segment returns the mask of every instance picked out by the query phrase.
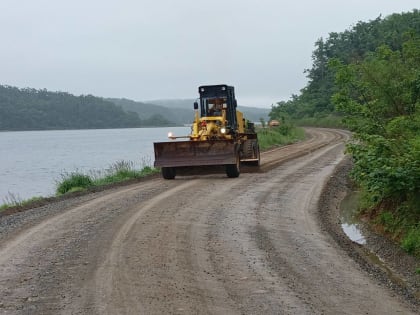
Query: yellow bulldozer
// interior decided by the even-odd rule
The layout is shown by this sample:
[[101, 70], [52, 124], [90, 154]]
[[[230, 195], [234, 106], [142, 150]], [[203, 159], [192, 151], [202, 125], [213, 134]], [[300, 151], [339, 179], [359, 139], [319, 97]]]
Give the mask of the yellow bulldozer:
[[254, 124], [246, 120], [241, 112], [237, 110], [237, 102], [235, 98], [234, 87], [223, 84], [221, 85], [208, 85], [199, 87], [199, 102], [194, 102], [195, 117], [191, 129], [191, 134], [184, 136], [175, 136], [169, 132], [168, 136], [172, 141], [154, 143], [155, 162], [153, 166], [161, 168], [163, 179], [174, 179], [178, 171], [188, 169], [202, 169], [214, 166], [223, 167], [228, 177], [233, 178], [240, 176], [241, 164], [248, 164], [258, 167], [260, 163], [260, 153], [257, 135], [255, 131]]

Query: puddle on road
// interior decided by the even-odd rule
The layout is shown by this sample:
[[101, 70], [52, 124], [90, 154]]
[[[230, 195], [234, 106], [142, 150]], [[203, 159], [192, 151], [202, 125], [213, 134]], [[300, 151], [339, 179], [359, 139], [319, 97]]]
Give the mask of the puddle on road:
[[353, 224], [349, 224], [343, 223], [341, 226], [346, 235], [354, 242], [355, 242], [361, 245], [365, 245], [366, 243], [366, 241], [364, 237], [361, 233], [357, 225]]
[[391, 270], [382, 259], [373, 253], [369, 251], [367, 257], [372, 264], [374, 264], [387, 274], [388, 278], [394, 283], [398, 284], [399, 286], [404, 287], [406, 286], [405, 281], [403, 278]]
[[[349, 239], [358, 244], [362, 245], [366, 245], [366, 238], [362, 233], [359, 227], [359, 222], [357, 218], [357, 214], [359, 209], [359, 205], [360, 193], [356, 191], [350, 193], [344, 198], [340, 204], [341, 227]], [[405, 287], [405, 280], [400, 276], [389, 268], [383, 260], [378, 256], [372, 252], [366, 246], [366, 257], [372, 264], [377, 266], [384, 272], [386, 273], [388, 277], [392, 282], [397, 284], [402, 287]]]
[[362, 245], [366, 244], [366, 240], [361, 231], [359, 227], [358, 221], [356, 218], [358, 207], [360, 195], [358, 192], [351, 192], [344, 198], [340, 204], [341, 226], [345, 234], [354, 242]]

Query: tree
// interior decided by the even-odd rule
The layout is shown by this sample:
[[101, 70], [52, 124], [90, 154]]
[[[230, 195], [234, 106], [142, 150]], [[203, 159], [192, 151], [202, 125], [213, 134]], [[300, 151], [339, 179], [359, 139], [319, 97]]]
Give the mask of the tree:
[[375, 53], [369, 53], [363, 62], [345, 65], [336, 60], [332, 63], [337, 70], [337, 83], [340, 89], [333, 98], [338, 110], [345, 114], [347, 124], [354, 133], [355, 141], [348, 146], [348, 151], [352, 154], [355, 164], [352, 174], [353, 178], [359, 183], [374, 204], [393, 200], [396, 204], [405, 205], [411, 204], [416, 197], [420, 195], [420, 69], [420, 37], [412, 36], [412, 38], [404, 43], [401, 50], [394, 51], [388, 46], [384, 45], [379, 47]]
[[335, 112], [335, 108], [331, 98], [337, 91], [337, 87], [335, 83], [335, 68], [332, 68], [330, 64], [331, 60], [339, 60], [342, 64], [346, 65], [363, 61], [365, 57], [371, 53], [375, 52], [377, 48], [384, 44], [393, 51], [400, 51], [407, 38], [405, 34], [409, 33], [420, 35], [420, 13], [418, 9], [411, 12], [397, 14], [393, 14], [385, 18], [380, 17], [368, 22], [359, 22], [351, 28], [340, 33], [332, 32], [326, 39], [320, 38], [315, 43], [315, 48], [312, 54], [312, 68], [305, 70], [308, 80], [307, 85], [301, 89], [300, 94], [292, 98], [284, 104], [281, 102], [272, 109], [273, 115], [286, 112], [293, 118], [299, 119], [307, 117], [318, 117], [326, 116]]
[[74, 129], [97, 128], [112, 128], [139, 127], [143, 124], [136, 113], [127, 113], [120, 107], [109, 101], [90, 95], [74, 96], [68, 93], [47, 91], [46, 89], [38, 90], [28, 88], [20, 89], [13, 87], [0, 85], [0, 130], [31, 130], [54, 129]]

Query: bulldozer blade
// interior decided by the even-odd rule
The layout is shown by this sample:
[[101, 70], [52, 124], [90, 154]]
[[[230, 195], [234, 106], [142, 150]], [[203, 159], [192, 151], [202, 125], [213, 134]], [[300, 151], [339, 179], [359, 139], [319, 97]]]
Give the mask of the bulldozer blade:
[[235, 142], [232, 140], [211, 140], [209, 141], [184, 141], [164, 142], [154, 143], [155, 160], [154, 165], [156, 167], [180, 167], [195, 166], [218, 165], [236, 164], [237, 152]]

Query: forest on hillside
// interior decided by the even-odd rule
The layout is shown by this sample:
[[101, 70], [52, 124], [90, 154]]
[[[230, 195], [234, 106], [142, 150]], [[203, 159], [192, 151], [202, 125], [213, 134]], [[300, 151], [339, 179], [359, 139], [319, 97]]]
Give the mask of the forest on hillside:
[[75, 96], [65, 92], [52, 92], [45, 89], [39, 90], [28, 88], [20, 89], [15, 87], [0, 85], [0, 130], [14, 131], [15, 130], [41, 130], [64, 129], [90, 129], [144, 127], [149, 126], [163, 126], [174, 125], [158, 113], [146, 119], [140, 119], [137, 113], [130, 111], [125, 111], [119, 106], [108, 100], [90, 95]]
[[[155, 106], [159, 106], [164, 107], [169, 115], [168, 117], [174, 118], [175, 122], [186, 123], [191, 123], [193, 116], [193, 104], [196, 99], [193, 98], [189, 99], [172, 99], [152, 100], [147, 102], [150, 104], [154, 104]], [[249, 120], [255, 122], [259, 122], [262, 120], [266, 121], [269, 119], [268, 115], [270, 111], [269, 104], [267, 104], [267, 107], [243, 106], [241, 104], [242, 100], [240, 92], [239, 94], [236, 94], [237, 98], [238, 105], [237, 109], [243, 113], [244, 117]], [[120, 105], [124, 108], [123, 104]]]
[[313, 68], [305, 70], [308, 80], [307, 85], [301, 89], [300, 94], [294, 95], [287, 101], [280, 101], [273, 107], [269, 117], [273, 119], [282, 116], [295, 118], [322, 117], [332, 114], [338, 114], [331, 97], [339, 90], [335, 82], [336, 74], [336, 68], [331, 64], [331, 60], [338, 60], [344, 64], [354, 64], [363, 61], [367, 54], [375, 52], [380, 47], [385, 45], [393, 51], [400, 51], [407, 40], [413, 36], [420, 36], [420, 13], [418, 9], [411, 12], [390, 15], [384, 18], [380, 17], [368, 22], [359, 22], [351, 28], [340, 33], [333, 32], [325, 39], [321, 38], [315, 42], [315, 48], [312, 54]]
[[299, 95], [293, 95], [289, 101], [279, 102], [269, 114], [272, 119], [305, 119], [312, 118], [320, 121], [327, 116], [342, 119], [344, 125], [352, 131], [354, 140], [347, 147], [347, 152], [351, 154], [354, 164], [351, 176], [361, 191], [362, 197], [361, 206], [365, 215], [382, 230], [400, 242], [404, 249], [420, 257], [420, 11], [414, 10], [410, 12], [391, 15], [385, 18], [380, 17], [370, 22], [359, 22], [350, 29], [340, 33], [331, 33], [326, 40], [321, 39], [316, 42], [313, 54], [313, 67], [307, 71], [309, 81]]
[[[0, 85], [0, 130], [6, 131], [29, 130], [74, 129], [130, 128], [135, 127], [153, 127], [181, 125], [191, 123], [194, 118], [193, 103], [195, 99], [185, 100], [161, 100], [156, 104], [140, 102], [122, 98], [102, 98], [89, 95], [75, 96], [65, 92], [52, 92], [45, 89], [39, 90], [28, 88], [19, 88], [4, 85]], [[246, 118], [252, 121], [267, 120], [270, 109], [239, 106], [239, 110], [243, 112]], [[173, 107], [174, 104], [181, 107]]]

